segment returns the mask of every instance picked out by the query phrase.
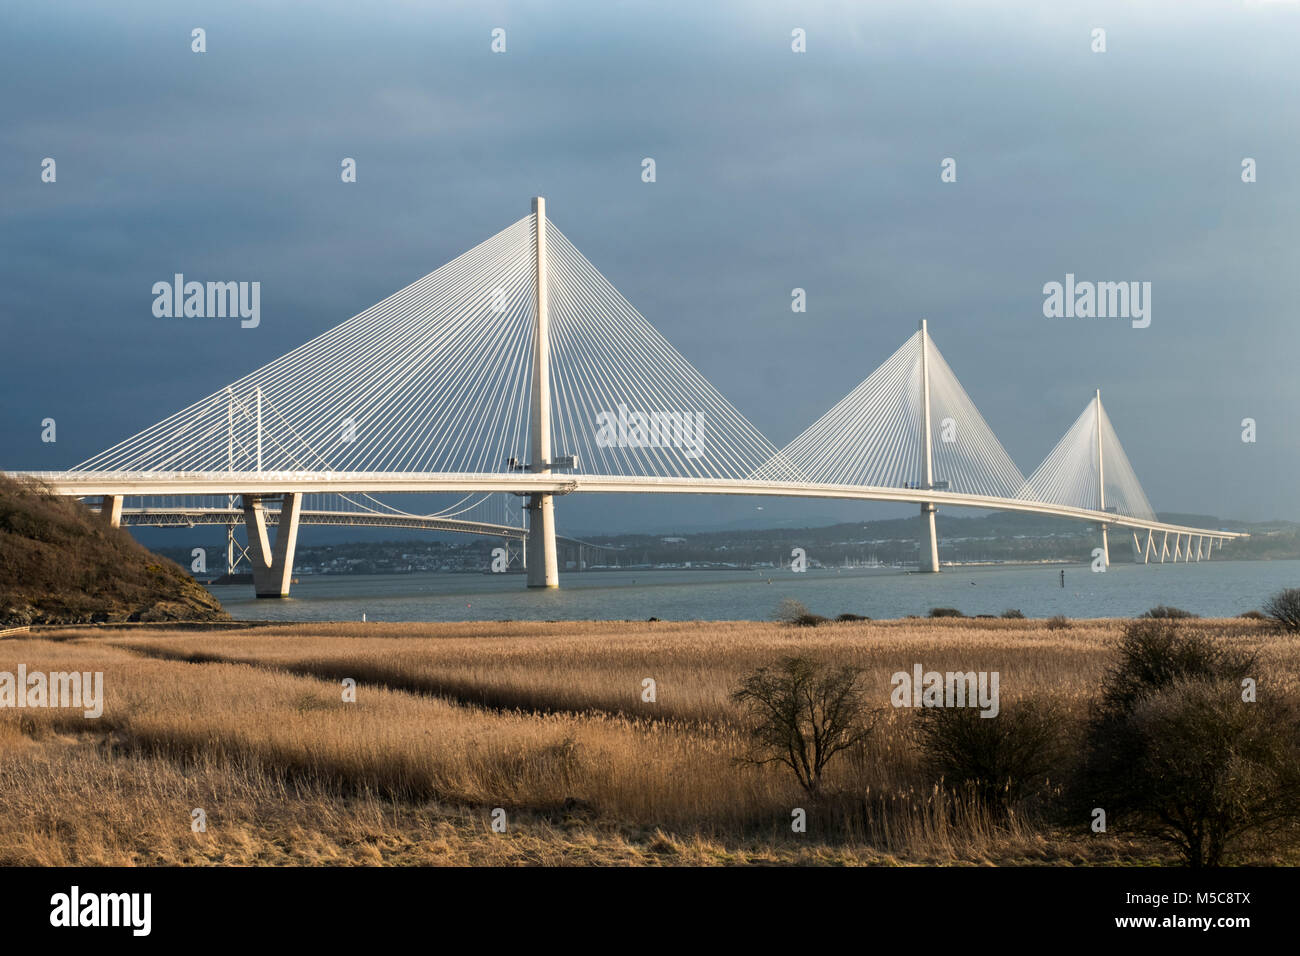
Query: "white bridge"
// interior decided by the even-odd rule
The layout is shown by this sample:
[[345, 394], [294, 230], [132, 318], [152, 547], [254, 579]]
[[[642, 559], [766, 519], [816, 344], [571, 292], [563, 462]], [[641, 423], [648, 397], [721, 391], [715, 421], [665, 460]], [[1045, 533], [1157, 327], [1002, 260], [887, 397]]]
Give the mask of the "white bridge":
[[[304, 522], [410, 527], [524, 538], [529, 586], [558, 587], [554, 498], [571, 493], [717, 494], [906, 502], [921, 506], [921, 569], [939, 571], [935, 511], [940, 505], [1031, 512], [1087, 522], [1098, 527], [1101, 562], [1109, 564], [1109, 529], [1131, 533], [1135, 560], [1200, 560], [1235, 532], [1162, 523], [1147, 500], [1097, 393], [1048, 456], [1027, 478], [1013, 463], [930, 338], [926, 323], [856, 388], [783, 449], [771, 443], [653, 328], [546, 218], [544, 200], [536, 198], [531, 215], [339, 326], [66, 472], [28, 472], [63, 495], [102, 499], [101, 510], [115, 524], [227, 524], [243, 518], [258, 596], [288, 595], [298, 527]], [[370, 496], [391, 493], [452, 493], [464, 496], [457, 506], [432, 514], [408, 513]], [[463, 516], [501, 496], [525, 496], [528, 527]], [[212, 496], [213, 502], [151, 507], [147, 501], [158, 496]], [[308, 495], [341, 495], [347, 507], [303, 507]]]

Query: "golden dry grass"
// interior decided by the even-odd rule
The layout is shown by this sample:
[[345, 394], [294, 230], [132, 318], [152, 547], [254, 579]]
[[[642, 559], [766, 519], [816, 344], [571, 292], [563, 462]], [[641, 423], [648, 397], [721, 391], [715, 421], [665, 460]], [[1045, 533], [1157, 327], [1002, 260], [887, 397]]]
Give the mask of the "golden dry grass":
[[[902, 621], [831, 625], [813, 630], [754, 623], [293, 625], [219, 632], [56, 632], [0, 642], [0, 669], [104, 671], [106, 711], [95, 721], [65, 710], [0, 711], [0, 864], [48, 863], [805, 863], [1090, 862], [1167, 859], [1159, 848], [1121, 838], [1046, 831], [1020, 819], [1001, 824], [926, 784], [916, 764], [908, 712], [887, 708], [890, 674], [919, 662], [933, 670], [999, 670], [1004, 706], [1023, 695], [1050, 694], [1081, 721], [1119, 626], [1116, 622], [1076, 622], [1069, 630], [1049, 630], [1033, 621]], [[856, 815], [828, 820], [811, 811], [807, 835], [790, 833], [790, 810], [809, 803], [787, 772], [737, 764], [744, 742], [729, 693], [745, 672], [794, 652], [866, 667], [884, 715], [870, 747], [843, 757], [829, 784], [865, 796]], [[1213, 623], [1290, 673], [1300, 672], [1300, 643], [1242, 622]], [[507, 811], [508, 833], [493, 833], [487, 819], [496, 806]], [[207, 811], [208, 832], [190, 832], [192, 807]], [[349, 676], [358, 682], [356, 703], [343, 702], [340, 682]], [[658, 702], [641, 702], [642, 679], [657, 681]]]

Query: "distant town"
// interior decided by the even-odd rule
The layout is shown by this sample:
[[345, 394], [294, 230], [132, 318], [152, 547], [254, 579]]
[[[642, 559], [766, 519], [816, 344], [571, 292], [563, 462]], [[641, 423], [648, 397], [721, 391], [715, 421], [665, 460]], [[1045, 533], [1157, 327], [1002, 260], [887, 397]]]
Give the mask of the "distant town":
[[[907, 518], [809, 528], [691, 532], [660, 534], [583, 535], [580, 540], [562, 538], [559, 544], [561, 566], [566, 570], [747, 570], [786, 567], [799, 560], [809, 568], [909, 567], [917, 565], [916, 519]], [[504, 565], [511, 572], [522, 570], [520, 541], [431, 533], [424, 537], [372, 542], [299, 543], [294, 566], [297, 575], [448, 573], [487, 573]], [[1088, 561], [1096, 544], [1096, 530], [1075, 523], [1026, 514], [998, 513], [969, 519], [947, 515], [941, 525], [940, 560], [948, 564], [1078, 563]], [[1300, 525], [1288, 522], [1236, 524], [1232, 528], [1251, 531], [1252, 538], [1226, 544], [1214, 560], [1300, 558]], [[157, 549], [202, 580], [216, 580], [224, 571], [225, 535], [215, 535], [209, 542]], [[1131, 544], [1120, 534], [1111, 535], [1111, 561], [1127, 562]], [[206, 568], [194, 569], [193, 548], [204, 548]], [[1195, 517], [1208, 526], [1229, 527], [1217, 518]], [[1191, 520], [1186, 516], [1170, 516], [1169, 521]]]

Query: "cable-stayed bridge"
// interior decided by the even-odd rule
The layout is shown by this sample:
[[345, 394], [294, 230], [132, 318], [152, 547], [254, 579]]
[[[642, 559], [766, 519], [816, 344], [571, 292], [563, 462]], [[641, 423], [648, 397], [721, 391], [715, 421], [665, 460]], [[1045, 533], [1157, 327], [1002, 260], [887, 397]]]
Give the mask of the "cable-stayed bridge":
[[[164, 523], [186, 516], [178, 505], [124, 507], [125, 498], [214, 496], [189, 514], [243, 515], [258, 596], [287, 596], [298, 528], [303, 522], [434, 528], [508, 536], [525, 528], [480, 514], [511, 494], [524, 498], [528, 584], [558, 586], [554, 498], [576, 492], [758, 495], [906, 502], [921, 506], [921, 570], [939, 571], [935, 513], [939, 505], [1034, 512], [1097, 524], [1102, 567], [1109, 563], [1109, 529], [1128, 531], [1138, 560], [1172, 559], [1199, 560], [1235, 532], [1173, 525], [1157, 520], [1096, 392], [1050, 455], [1026, 478], [1014, 464], [930, 338], [926, 322], [863, 382], [784, 448], [776, 447], [645, 320], [547, 218], [544, 199], [536, 198], [529, 216], [335, 328], [66, 472], [31, 473], [65, 495], [103, 498], [101, 510], [113, 523]], [[372, 496], [397, 492], [459, 494], [458, 504], [431, 514], [408, 513]]]

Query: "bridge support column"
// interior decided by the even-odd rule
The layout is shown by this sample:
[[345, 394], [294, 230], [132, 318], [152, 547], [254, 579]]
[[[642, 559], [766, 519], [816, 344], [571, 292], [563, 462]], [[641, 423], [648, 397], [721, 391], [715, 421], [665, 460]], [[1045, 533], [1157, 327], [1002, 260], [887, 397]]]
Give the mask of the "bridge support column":
[[1154, 547], [1153, 530], [1149, 529], [1145, 547], [1143, 550], [1143, 558], [1142, 563], [1145, 564], [1149, 563], [1150, 555]]
[[[919, 342], [921, 383], [921, 451], [920, 468], [922, 476], [922, 487], [933, 491], [934, 485], [931, 426], [931, 400], [928, 367], [928, 329], [926, 320], [922, 318], [919, 322]], [[931, 502], [921, 504], [921, 517], [922, 529], [918, 544], [918, 571], [936, 573], [940, 571], [935, 517], [936, 505]]]
[[226, 528], [227, 539], [226, 554], [226, 571], [227, 575], [232, 575], [234, 571], [236, 559], [235, 555], [236, 545], [236, 541], [234, 532], [235, 528], [235, 523], [229, 523]]
[[529, 496], [527, 506], [529, 532], [526, 548], [527, 587], [558, 587], [558, 570], [552, 494], [535, 494]]
[[[1095, 437], [1099, 502], [1099, 510], [1106, 511], [1104, 468], [1102, 436], [1102, 410], [1100, 398], [1100, 390], [1097, 388], [1095, 395]], [[1108, 536], [1108, 525], [1101, 523], [1101, 544], [1102, 570], [1110, 567]]]
[[116, 528], [121, 526], [121, 519], [123, 504], [123, 495], [104, 495], [101, 499], [100, 515], [110, 526]]
[[[544, 197], [535, 197], [532, 202], [535, 231], [535, 313], [534, 358], [530, 400], [531, 410], [531, 469], [534, 473], [551, 474], [551, 413], [549, 339], [549, 300], [547, 246], [547, 217]], [[553, 501], [552, 494], [533, 494], [528, 497], [527, 509], [529, 517], [527, 587], [558, 587], [558, 566], [556, 552]]]
[[938, 509], [934, 503], [926, 503], [921, 505], [920, 513], [921, 517], [922, 531], [919, 542], [918, 561], [918, 569], [923, 572], [936, 573], [940, 571], [935, 513]]
[[1135, 564], [1141, 563], [1142, 550], [1136, 530], [1132, 530], [1131, 534], [1132, 536], [1133, 559]]
[[295, 493], [282, 495], [282, 504], [274, 544], [270, 542], [262, 495], [243, 495], [243, 507], [255, 590], [257, 598], [281, 598], [289, 595], [301, 508], [302, 495]]
[[1160, 562], [1164, 563], [1169, 553], [1168, 546], [1168, 531], [1163, 532], [1161, 549]]

